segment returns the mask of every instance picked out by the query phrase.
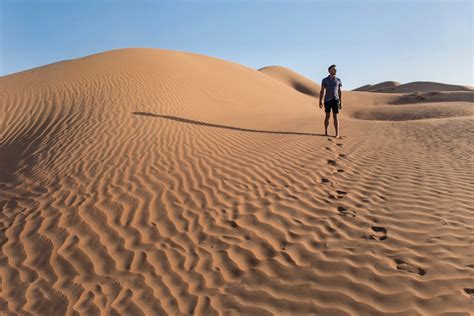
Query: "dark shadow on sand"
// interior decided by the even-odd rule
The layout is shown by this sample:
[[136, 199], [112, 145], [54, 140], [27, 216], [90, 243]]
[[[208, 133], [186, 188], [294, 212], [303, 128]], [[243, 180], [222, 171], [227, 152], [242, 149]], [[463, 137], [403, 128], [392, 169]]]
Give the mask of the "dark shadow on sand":
[[313, 91], [304, 85], [297, 82], [294, 82], [293, 85], [292, 85], [295, 90], [299, 91], [299, 92], [312, 97], [319, 97], [319, 93]]
[[213, 127], [222, 128], [241, 131], [252, 132], [266, 133], [279, 134], [302, 135], [315, 136], [326, 136], [323, 134], [316, 133], [298, 132], [276, 131], [271, 131], [252, 129], [242, 128], [236, 127], [217, 124], [209, 123], [173, 116], [156, 114], [152, 113], [144, 112], [132, 112], [133, 115], [137, 115], [153, 117], [158, 117], [171, 120], [192, 124]]

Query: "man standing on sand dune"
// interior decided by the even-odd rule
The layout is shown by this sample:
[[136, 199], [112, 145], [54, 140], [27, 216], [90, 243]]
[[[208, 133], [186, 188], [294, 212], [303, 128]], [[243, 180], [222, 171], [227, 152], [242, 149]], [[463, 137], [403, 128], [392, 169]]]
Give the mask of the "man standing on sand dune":
[[329, 66], [328, 71], [330, 75], [326, 77], [322, 80], [321, 87], [319, 102], [319, 107], [322, 108], [322, 99], [325, 91], [326, 91], [325, 96], [324, 106], [326, 115], [324, 123], [325, 131], [325, 136], [328, 136], [327, 130], [328, 128], [331, 108], [333, 112], [334, 125], [336, 133], [336, 138], [340, 138], [339, 127], [338, 114], [340, 109], [342, 109], [342, 95], [341, 88], [342, 84], [340, 79], [336, 75], [336, 65], [332, 64], [334, 65]]

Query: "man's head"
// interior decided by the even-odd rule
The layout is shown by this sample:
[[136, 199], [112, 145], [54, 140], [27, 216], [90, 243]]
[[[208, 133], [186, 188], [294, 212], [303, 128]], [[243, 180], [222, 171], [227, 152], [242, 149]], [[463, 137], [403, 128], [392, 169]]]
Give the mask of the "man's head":
[[328, 67], [328, 71], [331, 75], [335, 75], [337, 70], [336, 69], [336, 65], [334, 64]]

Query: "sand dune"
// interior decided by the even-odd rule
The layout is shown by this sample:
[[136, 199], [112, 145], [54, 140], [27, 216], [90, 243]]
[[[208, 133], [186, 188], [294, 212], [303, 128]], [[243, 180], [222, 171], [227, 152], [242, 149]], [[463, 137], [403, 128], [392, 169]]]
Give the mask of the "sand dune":
[[387, 81], [378, 84], [372, 85], [366, 85], [355, 89], [352, 91], [368, 91], [372, 92], [393, 93], [407, 93], [422, 92], [445, 91], [474, 91], [473, 87], [468, 86], [456, 85], [442, 83], [432, 82], [428, 82], [420, 81], [403, 84], [393, 81]]
[[[467, 316], [472, 310], [474, 265], [472, 259], [474, 169], [473, 162], [474, 118], [468, 101], [422, 104], [392, 104], [403, 94], [344, 91], [344, 108], [341, 114], [342, 140], [321, 135], [323, 115], [312, 92], [318, 86], [289, 70], [274, 68], [260, 71], [227, 61], [197, 54], [157, 49], [134, 48], [109, 51], [40, 67], [0, 78], [0, 243], [0, 314], [81, 315], [186, 315], [190, 314], [303, 315], [428, 315], [454, 313]], [[399, 108], [422, 112], [432, 107], [447, 107], [439, 118], [399, 121]], [[367, 113], [380, 108], [386, 121], [350, 118], [357, 113]], [[301, 82], [311, 93], [302, 93], [296, 88]], [[465, 111], [461, 115], [447, 106]]]
[[[397, 86], [402, 85], [398, 82], [394, 81], [386, 81], [374, 85], [370, 84], [354, 89], [353, 91], [377, 91], [380, 89], [385, 89], [390, 90], [395, 89]], [[383, 92], [387, 92], [389, 91], [385, 91]]]

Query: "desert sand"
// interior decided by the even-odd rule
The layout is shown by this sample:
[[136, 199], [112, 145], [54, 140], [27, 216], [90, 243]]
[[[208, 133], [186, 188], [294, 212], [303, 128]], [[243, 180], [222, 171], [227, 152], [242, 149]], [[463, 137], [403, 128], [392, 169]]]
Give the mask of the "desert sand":
[[318, 107], [319, 84], [285, 67], [271, 66], [257, 70], [222, 59], [186, 52], [145, 48], [117, 49], [0, 77], [0, 263], [0, 315], [121, 315], [412, 315], [473, 314], [474, 298], [474, 93], [471, 88], [437, 83], [389, 84], [384, 86], [395, 91], [343, 91], [343, 108], [340, 114], [342, 139], [334, 139], [334, 129], [330, 121], [329, 137], [323, 135], [323, 111]]

